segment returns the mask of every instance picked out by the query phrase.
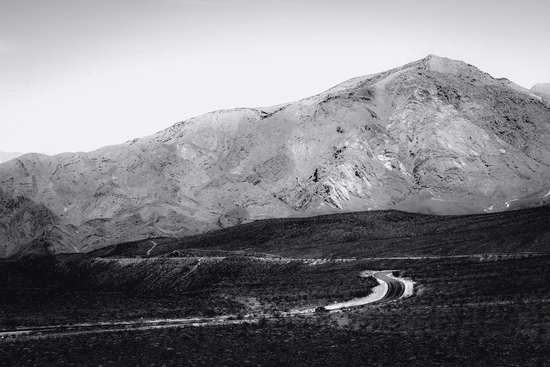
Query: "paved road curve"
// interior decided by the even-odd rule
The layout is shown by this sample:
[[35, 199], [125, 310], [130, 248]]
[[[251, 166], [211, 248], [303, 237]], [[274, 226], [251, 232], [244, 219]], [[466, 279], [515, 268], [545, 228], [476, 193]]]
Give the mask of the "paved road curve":
[[[27, 334], [34, 335], [43, 333], [47, 335], [54, 333], [58, 335], [75, 335], [87, 333], [94, 333], [109, 332], [125, 330], [143, 330], [157, 328], [210, 325], [223, 325], [241, 323], [245, 321], [252, 322], [256, 322], [261, 318], [273, 318], [273, 316], [263, 315], [264, 316], [248, 318], [245, 320], [237, 320], [228, 316], [222, 316], [211, 318], [168, 319], [150, 320], [145, 320], [121, 322], [104, 322], [68, 325], [62, 325], [34, 327], [0, 331], [0, 339], [9, 336], [25, 335]], [[405, 291], [405, 284], [399, 280], [388, 276], [393, 271], [380, 271], [373, 274], [376, 279], [387, 284], [387, 291], [379, 298], [374, 298], [366, 297], [348, 302], [326, 306], [326, 311], [331, 311], [351, 308], [362, 305], [380, 303], [396, 300], [402, 297]], [[291, 317], [296, 314], [309, 313], [314, 313], [316, 309], [308, 309], [297, 312], [290, 312], [283, 316], [287, 317]], [[197, 263], [186, 276], [195, 271], [201, 263], [201, 258]]]
[[397, 279], [390, 277], [387, 275], [393, 273], [390, 271], [386, 271], [382, 272], [378, 272], [374, 274], [374, 277], [388, 284], [388, 289], [385, 295], [380, 299], [375, 302], [387, 302], [398, 299], [402, 297], [405, 291], [405, 284]]

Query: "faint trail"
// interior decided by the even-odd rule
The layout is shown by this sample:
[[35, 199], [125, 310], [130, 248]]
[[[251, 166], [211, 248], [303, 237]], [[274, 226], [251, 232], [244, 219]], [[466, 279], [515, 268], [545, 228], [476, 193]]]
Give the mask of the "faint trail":
[[518, 199], [511, 199], [513, 200], [509, 200], [505, 202], [506, 207], [509, 208], [510, 206], [510, 205], [509, 203], [520, 200]]
[[150, 256], [151, 251], [157, 246], [157, 243], [154, 241], [150, 240], [151, 243], [153, 243], [153, 246], [147, 251], [146, 256]]
[[[257, 257], [251, 256], [250, 259], [254, 260], [280, 263], [301, 262], [313, 266], [331, 263], [341, 263], [359, 261], [394, 260], [415, 260], [438, 259], [445, 259], [464, 258], [478, 259], [481, 261], [510, 259], [514, 259], [538, 256], [545, 256], [549, 253], [541, 252], [526, 252], [522, 253], [511, 254], [501, 253], [468, 254], [460, 255], [420, 255], [398, 256], [374, 257], [352, 258], [319, 259], [313, 258], [296, 258], [274, 257]], [[134, 264], [146, 261], [155, 261], [157, 257], [141, 258], [95, 258], [95, 261], [102, 262], [116, 262], [122, 265]], [[169, 261], [178, 262], [183, 261], [187, 262], [191, 260], [199, 260], [204, 262], [215, 261], [222, 261], [227, 258], [223, 256], [209, 257], [192, 256], [194, 257], [170, 257], [164, 258], [164, 261]], [[428, 248], [421, 248], [422, 251]], [[438, 247], [436, 245], [428, 247]]]
[[[521, 199], [511, 199], [513, 200], [509, 200], [505, 202], [506, 207], [509, 208], [510, 206], [510, 204], [509, 203], [520, 200]], [[538, 197], [537, 195], [537, 198], [544, 198], [549, 196], [550, 194], [550, 189], [545, 195]]]
[[444, 199], [438, 198], [436, 194], [430, 189], [427, 189], [427, 191], [433, 196], [429, 199], [436, 201], [445, 201]]
[[183, 279], [187, 277], [191, 274], [196, 271], [198, 267], [201, 263], [202, 259], [198, 259], [197, 264], [194, 265], [187, 274], [186, 274], [180, 279]]

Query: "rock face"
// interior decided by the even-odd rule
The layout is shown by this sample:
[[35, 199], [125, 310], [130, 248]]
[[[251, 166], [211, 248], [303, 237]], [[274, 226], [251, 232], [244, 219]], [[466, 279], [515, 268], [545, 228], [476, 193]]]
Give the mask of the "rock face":
[[[153, 135], [86, 153], [66, 153], [54, 156], [28, 154], [0, 165], [0, 186], [5, 196], [0, 206], [18, 196], [48, 210], [64, 228], [57, 251], [67, 251], [73, 248], [84, 251], [119, 242], [158, 236], [182, 236], [235, 225], [245, 221], [273, 217], [306, 216], [345, 211], [392, 209], [441, 214], [479, 213], [545, 204], [550, 198], [550, 101], [505, 79], [496, 79], [466, 63], [430, 55], [426, 58], [386, 72], [351, 79], [321, 94], [296, 102], [273, 107], [216, 111], [178, 123]], [[10, 234], [2, 238], [3, 256], [10, 255], [22, 242], [14, 243]], [[24, 238], [35, 240], [41, 235], [38, 231]]]
[[42, 204], [37, 204], [28, 198], [20, 196], [13, 198], [6, 195], [0, 189], [0, 244], [0, 257], [15, 254], [21, 255], [30, 254], [49, 254], [63, 252], [77, 252], [78, 238], [75, 227], [66, 225], [63, 221]]

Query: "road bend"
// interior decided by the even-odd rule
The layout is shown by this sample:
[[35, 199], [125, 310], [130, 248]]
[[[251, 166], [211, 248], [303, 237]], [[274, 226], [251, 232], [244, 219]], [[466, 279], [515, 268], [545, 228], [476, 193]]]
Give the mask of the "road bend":
[[399, 280], [388, 276], [388, 275], [392, 273], [391, 271], [383, 271], [381, 272], [376, 272], [374, 275], [375, 278], [381, 281], [387, 283], [388, 287], [386, 294], [381, 298], [373, 302], [381, 303], [382, 302], [387, 302], [391, 301], [396, 300], [402, 297], [405, 291], [405, 284]]
[[157, 245], [158, 244], [154, 241], [150, 240], [150, 242], [154, 245], [147, 251], [146, 256], [149, 257], [151, 253], [151, 252]]
[[[236, 319], [230, 315], [225, 315], [212, 318], [195, 318], [173, 319], [143, 320], [120, 322], [104, 322], [66, 325], [62, 325], [22, 328], [0, 331], [0, 341], [5, 338], [10, 338], [19, 336], [42, 337], [46, 337], [54, 335], [76, 335], [88, 333], [98, 333], [111, 332], [125, 330], [142, 330], [162, 328], [170, 328], [187, 326], [220, 325], [232, 324], [246, 322], [258, 322], [260, 318], [266, 318], [267, 314], [259, 317], [247, 318], [243, 320]], [[343, 303], [326, 306], [327, 311], [346, 309], [362, 305], [389, 302], [401, 298], [405, 291], [405, 284], [399, 280], [389, 276], [393, 271], [380, 271], [372, 274], [379, 282], [387, 283], [387, 291], [382, 295], [373, 297], [369, 296]], [[291, 317], [298, 314], [309, 313], [314, 313], [316, 309], [309, 309], [296, 312], [286, 313], [286, 317]], [[201, 263], [201, 258], [185, 277], [197, 270]], [[268, 317], [267, 318], [274, 318], [274, 316]]]

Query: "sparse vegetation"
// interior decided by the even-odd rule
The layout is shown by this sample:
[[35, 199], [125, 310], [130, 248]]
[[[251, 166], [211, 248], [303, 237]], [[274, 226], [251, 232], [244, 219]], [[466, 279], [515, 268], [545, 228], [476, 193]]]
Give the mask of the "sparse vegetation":
[[[47, 336], [6, 338], [0, 341], [0, 366], [24, 365], [131, 365], [142, 366], [187, 365], [191, 366], [212, 365], [241, 366], [245, 365], [424, 366], [545, 366], [550, 356], [550, 317], [547, 311], [550, 304], [550, 254], [527, 252], [547, 249], [547, 208], [481, 217], [436, 217], [394, 212], [355, 213], [332, 217], [265, 221], [181, 240], [155, 239], [157, 245], [153, 250], [150, 243], [136, 242], [100, 250], [90, 255], [51, 256], [0, 262], [0, 329], [11, 329], [22, 326], [85, 322], [227, 315], [242, 324], [215, 326], [173, 326], [162, 329], [89, 332], [70, 336], [55, 334]], [[378, 270], [393, 269], [396, 275], [416, 281], [413, 297], [393, 302], [356, 307], [342, 312], [328, 312], [323, 305], [366, 295], [376, 283], [372, 278], [360, 278], [359, 273], [367, 269]], [[316, 265], [279, 256], [292, 254], [300, 258], [320, 254], [346, 255], [371, 252], [374, 248], [389, 257], [340, 261], [328, 255]], [[287, 318], [284, 310], [313, 307], [316, 312]], [[474, 252], [482, 240], [484, 254], [464, 257], [432, 256]], [[248, 314], [257, 314], [256, 322], [249, 324]], [[310, 241], [311, 237], [320, 243], [316, 248]], [[151, 258], [140, 258], [151, 249]], [[341, 241], [330, 244], [338, 235]]]
[[285, 320], [254, 325], [245, 324], [234, 326], [152, 330], [83, 335], [66, 338], [39, 339], [1, 344], [10, 353], [2, 353], [0, 360], [3, 366], [14, 366], [22, 361], [27, 365], [67, 365], [90, 366], [106, 365], [129, 366], [282, 366], [442, 366], [545, 366], [550, 356], [549, 344], [537, 343], [536, 338], [506, 338], [497, 334], [480, 337], [458, 334], [454, 337], [405, 333], [398, 330], [383, 330], [372, 332], [361, 330], [349, 330], [327, 325], [318, 325], [314, 319], [300, 320]]
[[[377, 211], [350, 213], [304, 218], [271, 219], [259, 221], [208, 233], [178, 239], [168, 238], [154, 239], [158, 244], [152, 252], [152, 257], [176, 251], [199, 249], [203, 251], [214, 250], [232, 251], [236, 253], [247, 253], [270, 254], [277, 256], [308, 258], [359, 258], [391, 256], [420, 256], [486, 254], [547, 253], [550, 240], [550, 207], [539, 208], [481, 215], [457, 216], [436, 216], [393, 211]], [[124, 257], [143, 256], [151, 246], [149, 239], [104, 248], [93, 252], [90, 256], [111, 257]]]
[[[94, 263], [93, 274], [103, 273], [100, 280], [115, 270], [121, 276], [108, 287], [130, 290], [141, 289], [139, 294], [121, 292], [129, 301], [112, 310], [111, 318], [128, 319], [137, 308], [149, 312], [141, 315], [152, 317], [163, 315], [160, 305], [177, 313], [186, 297], [195, 299], [202, 315], [211, 316], [246, 304], [245, 299], [255, 299], [274, 306], [270, 311], [301, 302], [304, 291], [321, 295], [354, 287], [359, 269], [400, 269], [401, 275], [416, 280], [416, 292], [414, 297], [387, 304], [360, 307], [340, 313], [327, 313], [319, 307], [314, 314], [294, 318], [264, 319], [255, 324], [217, 326], [174, 328], [155, 330], [114, 332], [39, 339], [13, 339], [0, 342], [2, 365], [47, 365], [55, 360], [62, 364], [96, 365], [109, 363], [113, 365], [244, 365], [248, 364], [277, 365], [354, 365], [461, 366], [465, 365], [544, 366], [550, 354], [550, 318], [546, 311], [550, 302], [549, 274], [550, 255], [514, 259], [476, 258], [373, 260], [310, 266], [295, 262], [286, 263], [264, 262], [238, 257], [208, 263], [188, 285], [194, 290], [178, 294], [178, 286], [159, 288], [155, 297], [143, 285], [136, 288], [129, 271], [140, 273], [155, 260], [145, 260], [133, 265], [119, 265], [115, 262]], [[37, 269], [35, 284], [39, 279], [59, 285], [74, 259], [57, 261], [53, 273], [48, 259], [2, 264], [2, 270], [9, 270], [10, 278], [3, 285], [21, 278], [27, 266]], [[43, 316], [57, 308], [81, 321], [83, 304], [67, 292], [64, 297], [45, 297], [49, 302], [34, 309]], [[25, 309], [10, 314], [10, 304], [3, 297], [3, 328], [12, 327], [29, 315]], [[104, 302], [99, 309], [109, 313], [109, 304], [119, 299], [116, 293], [96, 293], [97, 300]], [[170, 279], [169, 271], [177, 261], [157, 263], [163, 280]], [[211, 302], [233, 298], [245, 301], [221, 308]], [[32, 300], [31, 291], [22, 289], [19, 294], [27, 293], [18, 308]], [[64, 289], [78, 289], [78, 281], [62, 284]], [[180, 301], [162, 295], [172, 292]], [[51, 274], [47, 280], [40, 271], [47, 271]], [[95, 280], [95, 287], [109, 284]], [[195, 260], [187, 259], [187, 271]], [[86, 259], [81, 266], [90, 265]], [[321, 304], [327, 300], [316, 298]], [[17, 275], [18, 266], [23, 272]]]
[[360, 263], [343, 263], [331, 262], [321, 265], [311, 266], [298, 261], [286, 262], [256, 260], [245, 257], [230, 257], [222, 260], [204, 261], [199, 264], [197, 259], [152, 259], [126, 264], [115, 261], [104, 262], [69, 256], [28, 259], [24, 261], [0, 263], [1, 273], [9, 275], [0, 279], [0, 328], [21, 325], [69, 324], [78, 322], [107, 321], [118, 319], [128, 320], [151, 317], [160, 317], [164, 318], [256, 313], [269, 313], [302, 307], [312, 307], [368, 295], [372, 287], [378, 284], [374, 279], [358, 277], [359, 273], [364, 269]]

